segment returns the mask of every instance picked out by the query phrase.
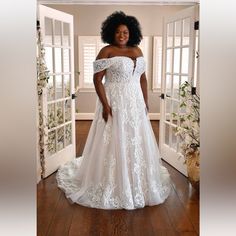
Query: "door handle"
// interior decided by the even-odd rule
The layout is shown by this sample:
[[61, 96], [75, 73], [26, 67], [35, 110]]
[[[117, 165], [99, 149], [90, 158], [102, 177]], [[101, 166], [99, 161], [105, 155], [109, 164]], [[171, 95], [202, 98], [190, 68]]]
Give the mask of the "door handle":
[[163, 99], [166, 97], [164, 96], [168, 97], [172, 97], [170, 95], [166, 94], [166, 96], [163, 92], [159, 97], [162, 99]]
[[159, 97], [162, 99], [164, 99], [164, 95], [165, 96], [163, 92]]
[[75, 99], [77, 96], [74, 94], [72, 94], [72, 99]]

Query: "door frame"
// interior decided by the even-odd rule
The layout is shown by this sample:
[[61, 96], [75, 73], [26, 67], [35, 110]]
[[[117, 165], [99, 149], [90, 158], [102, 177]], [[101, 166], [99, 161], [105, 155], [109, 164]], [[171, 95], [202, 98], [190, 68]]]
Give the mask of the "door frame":
[[[194, 23], [198, 17], [196, 17], [198, 14], [198, 6], [194, 6], [181, 10], [168, 17], [163, 20], [163, 39], [162, 64], [163, 62], [162, 71], [161, 91], [160, 110], [160, 116], [161, 114], [160, 122], [159, 145], [161, 156], [161, 158], [171, 165], [187, 177], [187, 168], [184, 162], [184, 157], [180, 153], [168, 146], [165, 142], [165, 120], [166, 112], [165, 108], [166, 98], [165, 84], [166, 76], [166, 46], [167, 39], [166, 38], [166, 33], [167, 27], [164, 26], [173, 19], [179, 17], [181, 18], [188, 17], [188, 11], [192, 13], [191, 18], [192, 27], [190, 31], [189, 54], [189, 61], [190, 61], [188, 69], [188, 81], [193, 83], [194, 70], [195, 56], [194, 58], [195, 42], [195, 35], [196, 33], [194, 29]], [[172, 53], [172, 65], [173, 67], [174, 57]], [[172, 71], [172, 81], [173, 83], [173, 68]], [[171, 110], [170, 115], [171, 117]], [[173, 38], [174, 41], [174, 35]], [[173, 31], [174, 33], [174, 28]], [[180, 64], [181, 66], [181, 61]]]
[[[50, 15], [53, 20], [57, 20], [71, 24], [69, 38], [70, 36], [69, 57], [69, 71], [68, 75], [70, 76], [70, 98], [68, 99], [69, 95], [66, 99], [63, 95], [62, 99], [63, 105], [63, 114], [65, 114], [65, 106], [64, 101], [71, 101], [70, 113], [71, 117], [71, 122], [69, 122], [71, 125], [71, 144], [63, 148], [50, 156], [48, 156], [46, 144], [47, 142], [47, 137], [44, 137], [44, 153], [45, 171], [42, 177], [45, 178], [57, 170], [59, 166], [64, 164], [68, 161], [76, 157], [75, 128], [75, 103], [73, 98], [74, 90], [75, 90], [74, 85], [74, 38], [73, 19], [73, 15], [60, 11], [54, 9], [43, 5], [38, 4], [38, 18], [40, 22], [41, 33], [42, 37], [42, 43], [45, 48], [48, 45], [44, 43], [44, 31], [45, 27], [43, 18], [45, 13]], [[47, 88], [44, 88], [42, 97], [43, 101], [42, 104], [43, 114], [47, 114], [47, 102], [48, 104], [47, 95]], [[47, 128], [46, 122], [47, 115], [43, 122], [45, 130], [47, 136]], [[51, 76], [55, 77], [56, 75], [55, 71], [53, 71]], [[67, 73], [61, 71], [61, 76], [63, 76]], [[62, 80], [62, 88], [64, 88], [64, 80]], [[58, 48], [64, 49], [63, 44]], [[63, 63], [63, 56], [61, 59], [61, 66]], [[52, 48], [56, 47], [56, 45], [52, 44]], [[63, 144], [65, 141], [65, 130], [64, 133], [64, 139]], [[52, 58], [54, 58], [54, 53], [52, 53]], [[52, 37], [54, 36], [54, 32], [52, 32]], [[65, 89], [63, 89], [63, 94], [65, 93]], [[63, 19], [59, 15], [63, 15]], [[63, 121], [63, 125], [67, 122]], [[66, 125], [61, 126], [66, 128]], [[54, 64], [54, 60], [52, 59]], [[55, 133], [57, 129], [56, 127]]]

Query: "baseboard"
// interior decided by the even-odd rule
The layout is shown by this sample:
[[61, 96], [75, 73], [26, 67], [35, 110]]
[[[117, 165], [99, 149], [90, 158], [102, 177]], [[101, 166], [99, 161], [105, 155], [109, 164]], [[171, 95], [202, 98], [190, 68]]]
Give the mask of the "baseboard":
[[[76, 113], [75, 116], [76, 120], [93, 120], [94, 116], [94, 113]], [[149, 113], [149, 116], [150, 120], [160, 120], [160, 113]]]

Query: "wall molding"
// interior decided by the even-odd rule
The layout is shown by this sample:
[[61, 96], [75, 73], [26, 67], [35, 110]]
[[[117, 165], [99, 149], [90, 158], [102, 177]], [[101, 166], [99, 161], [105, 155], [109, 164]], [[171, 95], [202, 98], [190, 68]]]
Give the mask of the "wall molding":
[[200, 2], [200, 0], [178, 0], [180, 1], [174, 0], [127, 0], [91, 0], [93, 1], [87, 0], [38, 0], [38, 3], [41, 4], [60, 4], [69, 5], [73, 4], [84, 5], [192, 5], [196, 4]]
[[[75, 116], [76, 120], [93, 120], [94, 118], [94, 113], [76, 113]], [[160, 113], [149, 113], [149, 116], [150, 120], [160, 120]]]

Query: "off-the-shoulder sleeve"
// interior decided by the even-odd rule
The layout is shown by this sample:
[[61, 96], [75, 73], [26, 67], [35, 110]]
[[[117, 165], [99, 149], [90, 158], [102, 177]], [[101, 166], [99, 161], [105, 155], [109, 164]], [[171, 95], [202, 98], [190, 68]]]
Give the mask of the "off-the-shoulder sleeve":
[[110, 67], [112, 63], [112, 62], [111, 58], [105, 58], [103, 59], [99, 59], [93, 62], [93, 70], [94, 74], [101, 71], [106, 69]]
[[144, 57], [141, 57], [141, 58], [143, 62], [142, 64], [141, 62], [140, 70], [140, 74], [144, 74], [142, 73], [146, 72], [146, 60], [145, 62]]

